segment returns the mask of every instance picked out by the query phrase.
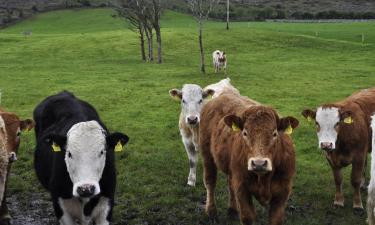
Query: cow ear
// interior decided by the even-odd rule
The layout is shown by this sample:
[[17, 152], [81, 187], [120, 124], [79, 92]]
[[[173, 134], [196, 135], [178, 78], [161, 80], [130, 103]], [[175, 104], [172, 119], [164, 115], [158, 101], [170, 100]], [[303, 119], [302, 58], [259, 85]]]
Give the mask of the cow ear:
[[233, 131], [237, 132], [243, 130], [243, 122], [241, 118], [235, 115], [228, 115], [224, 117], [224, 121], [226, 125], [232, 129]]
[[20, 127], [21, 131], [22, 131], [26, 130], [29, 131], [35, 127], [35, 123], [34, 121], [30, 119], [28, 119], [20, 121]]
[[65, 146], [67, 138], [66, 137], [66, 136], [59, 135], [55, 134], [50, 134], [52, 135], [45, 136], [43, 140], [49, 145], [51, 146], [52, 150], [52, 151], [56, 152], [60, 152], [62, 146]]
[[285, 133], [290, 135], [297, 126], [298, 128], [299, 122], [296, 118], [289, 116], [288, 117], [284, 117], [279, 120], [278, 129], [278, 131], [286, 132]]
[[310, 109], [306, 109], [304, 110], [303, 110], [301, 114], [308, 120], [310, 121], [311, 120], [315, 120], [316, 116], [316, 111], [314, 111]]
[[123, 150], [123, 146], [129, 141], [129, 137], [122, 133], [117, 132], [110, 134], [106, 139], [109, 149], [113, 149], [117, 152], [121, 151]]
[[352, 116], [352, 112], [348, 110], [341, 111], [341, 109], [339, 113], [340, 115], [340, 121], [342, 121], [347, 124], [350, 124], [354, 122]]
[[202, 94], [202, 96], [204, 99], [208, 97], [211, 97], [211, 99], [215, 92], [213, 89], [206, 89], [208, 90], [204, 90]]
[[170, 96], [174, 99], [178, 101], [180, 101], [182, 98], [182, 91], [181, 91], [177, 89], [171, 89], [169, 92]]

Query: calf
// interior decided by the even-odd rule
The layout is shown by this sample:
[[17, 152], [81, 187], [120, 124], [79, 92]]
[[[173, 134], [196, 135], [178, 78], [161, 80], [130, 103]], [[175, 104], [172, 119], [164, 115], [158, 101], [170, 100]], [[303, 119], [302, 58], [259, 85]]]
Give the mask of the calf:
[[31, 119], [22, 120], [14, 113], [7, 112], [0, 108], [0, 224], [9, 224], [11, 218], [9, 214], [6, 202], [6, 189], [12, 161], [13, 162], [17, 159], [16, 155], [20, 144], [20, 138], [21, 132], [26, 130], [30, 130], [34, 127], [34, 123]]
[[324, 104], [320, 106], [315, 110], [307, 109], [302, 112], [302, 115], [309, 120], [315, 120], [319, 146], [324, 152], [327, 160], [332, 169], [333, 174], [336, 187], [335, 199], [333, 204], [337, 207], [344, 207], [344, 197], [342, 187], [342, 179], [341, 169], [351, 164], [352, 165], [351, 178], [351, 183], [354, 189], [353, 204], [353, 209], [355, 213], [363, 213], [363, 207], [360, 192], [360, 186], [365, 187], [364, 169], [366, 164], [367, 153], [371, 151], [371, 138], [370, 117], [375, 111], [375, 88], [360, 91], [341, 101], [330, 104]]
[[50, 192], [55, 213], [61, 225], [71, 225], [75, 224], [86, 225], [93, 223], [97, 225], [108, 225], [111, 220], [113, 207], [116, 182], [116, 176], [114, 156], [114, 151], [121, 151], [123, 145], [128, 142], [128, 137], [121, 133], [110, 133], [100, 119], [95, 109], [88, 103], [77, 98], [69, 92], [62, 92], [45, 99], [35, 108], [34, 112], [36, 140], [37, 144], [34, 157], [36, 174], [42, 185]]
[[[375, 225], [375, 151], [371, 153], [371, 177], [370, 182], [368, 188], [367, 209], [368, 223], [370, 225]], [[372, 138], [372, 149], [374, 149], [375, 147], [375, 115], [373, 115], [371, 120]]]
[[226, 72], [227, 62], [226, 53], [219, 50], [217, 50], [212, 53], [213, 59], [213, 64], [215, 72], [216, 73], [223, 68], [224, 70], [224, 72]]
[[180, 132], [185, 149], [189, 158], [190, 170], [187, 184], [191, 186], [195, 186], [196, 180], [196, 168], [198, 160], [198, 145], [199, 133], [200, 113], [201, 109], [204, 104], [204, 100], [209, 96], [213, 96], [214, 91], [210, 89], [203, 91], [200, 86], [193, 84], [185, 84], [181, 90], [175, 89], [171, 89], [169, 92], [171, 97], [181, 102], [181, 108], [182, 108], [179, 119], [179, 126]]
[[254, 223], [256, 212], [252, 200], [253, 196], [264, 206], [269, 206], [270, 224], [274, 225], [283, 223], [285, 207], [292, 188], [292, 179], [295, 173], [295, 154], [292, 139], [285, 133], [289, 133], [298, 126], [298, 120], [292, 117], [280, 118], [274, 109], [259, 104], [245, 97], [228, 93], [221, 95], [207, 103], [202, 109], [200, 131], [201, 136], [199, 141], [204, 163], [204, 179], [207, 192], [206, 207], [206, 213], [211, 217], [216, 217], [216, 208], [214, 193], [217, 177], [217, 168], [227, 174], [229, 194], [229, 206], [228, 213], [232, 215], [239, 212], [241, 223], [246, 225]]

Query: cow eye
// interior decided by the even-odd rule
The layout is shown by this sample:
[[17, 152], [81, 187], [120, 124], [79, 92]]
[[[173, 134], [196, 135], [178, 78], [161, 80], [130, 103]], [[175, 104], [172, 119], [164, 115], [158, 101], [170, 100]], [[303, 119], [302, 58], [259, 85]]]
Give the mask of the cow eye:
[[186, 102], [183, 98], [182, 103], [185, 104], [186, 104]]
[[18, 131], [16, 135], [19, 137], [21, 134], [20, 130], [19, 133]]
[[68, 153], [68, 157], [71, 158], [72, 158], [72, 155], [69, 151]]
[[276, 129], [273, 133], [273, 137], [277, 137], [277, 132]]
[[200, 105], [203, 101], [201, 98], [199, 101], [199, 103]]
[[243, 131], [243, 135], [245, 136], [249, 135], [247, 133], [247, 131]]
[[100, 155], [101, 157], [104, 153], [103, 149], [100, 153]]

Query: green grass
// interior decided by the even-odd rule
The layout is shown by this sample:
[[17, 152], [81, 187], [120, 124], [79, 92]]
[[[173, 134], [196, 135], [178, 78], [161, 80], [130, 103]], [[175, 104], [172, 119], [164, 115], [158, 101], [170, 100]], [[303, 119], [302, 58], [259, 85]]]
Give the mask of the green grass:
[[[125, 152], [117, 154], [118, 181], [117, 200], [114, 216], [116, 224], [208, 224], [208, 219], [199, 207], [199, 202], [204, 198], [205, 192], [202, 180], [202, 165], [199, 164], [197, 188], [189, 188], [185, 185], [188, 173], [188, 160], [180, 138], [177, 124], [180, 106], [169, 97], [168, 90], [175, 87], [179, 88], [185, 83], [196, 83], [204, 86], [226, 77], [223, 73], [213, 74], [210, 55], [215, 49], [225, 49], [228, 55], [229, 66], [228, 75], [241, 93], [265, 104], [272, 105], [283, 115], [295, 116], [301, 121], [300, 126], [293, 135], [297, 154], [297, 172], [290, 204], [296, 210], [288, 210], [287, 225], [355, 224], [365, 224], [365, 218], [352, 215], [352, 191], [349, 180], [350, 168], [345, 169], [345, 183], [346, 205], [344, 209], [333, 210], [334, 184], [329, 166], [317, 146], [317, 140], [313, 126], [303, 119], [300, 113], [305, 107], [314, 107], [322, 103], [339, 100], [360, 89], [373, 86], [375, 82], [375, 23], [313, 24], [249, 23], [234, 23], [230, 31], [226, 31], [223, 23], [211, 22], [205, 23], [204, 38], [208, 75], [199, 74], [199, 55], [196, 22], [188, 16], [168, 11], [163, 18], [162, 25], [165, 64], [160, 65], [140, 62], [137, 35], [126, 29], [126, 24], [118, 18], [112, 18], [113, 11], [106, 9], [86, 10], [68, 10], [45, 13], [0, 31], [0, 87], [3, 93], [2, 106], [24, 117], [31, 117], [34, 107], [47, 96], [65, 89], [73, 92], [79, 97], [94, 105], [104, 121], [112, 131], [122, 131], [131, 138]], [[39, 192], [43, 191], [35, 176], [32, 163], [33, 159], [34, 135], [30, 132], [22, 135], [22, 142], [17, 163], [13, 167], [9, 189], [11, 194], [27, 194], [33, 191]], [[229, 221], [225, 215], [227, 204], [226, 180], [221, 173], [217, 189], [219, 217], [221, 224], [238, 224], [237, 220]], [[258, 206], [258, 224], [265, 224], [267, 213]], [[33, 30], [33, 35], [25, 38], [20, 34], [25, 30]], [[362, 44], [358, 36], [366, 32], [366, 43]], [[367, 194], [362, 193], [364, 205]], [[320, 34], [316, 39], [315, 30]]]

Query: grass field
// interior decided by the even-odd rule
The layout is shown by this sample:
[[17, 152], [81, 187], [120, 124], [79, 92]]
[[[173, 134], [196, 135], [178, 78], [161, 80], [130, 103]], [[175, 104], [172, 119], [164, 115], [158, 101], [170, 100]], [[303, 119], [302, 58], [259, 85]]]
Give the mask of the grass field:
[[[227, 77], [223, 74], [213, 74], [210, 55], [215, 49], [225, 49], [228, 55], [229, 67], [227, 75], [242, 94], [274, 107], [283, 115], [293, 115], [301, 121], [300, 126], [293, 135], [297, 154], [297, 174], [295, 178], [293, 193], [287, 209], [287, 225], [340, 225], [365, 224], [365, 217], [354, 216], [352, 212], [352, 191], [349, 179], [350, 169], [345, 169], [345, 184], [346, 204], [344, 209], [333, 209], [334, 185], [330, 169], [321, 151], [317, 149], [317, 140], [313, 126], [303, 119], [300, 113], [305, 107], [315, 107], [321, 103], [339, 100], [360, 89], [375, 85], [375, 23], [308, 24], [254, 23], [236, 23], [226, 32], [224, 23], [208, 22], [205, 27], [204, 36], [208, 74], [199, 74], [199, 54], [196, 24], [189, 16], [167, 11], [162, 20], [162, 29], [165, 63], [161, 65], [140, 62], [137, 35], [126, 29], [126, 24], [119, 19], [111, 18], [112, 11], [108, 9], [85, 10], [68, 10], [45, 13], [0, 31], [0, 88], [3, 92], [1, 106], [24, 117], [31, 117], [34, 107], [47, 96], [67, 89], [95, 106], [104, 121], [112, 131], [122, 131], [131, 138], [125, 152], [119, 153], [116, 160], [118, 171], [117, 203], [114, 214], [115, 224], [209, 224], [208, 219], [199, 206], [205, 195], [202, 177], [202, 165], [199, 166], [196, 189], [185, 186], [188, 173], [188, 160], [180, 138], [177, 124], [180, 106], [169, 97], [168, 90], [175, 87], [179, 88], [185, 83], [196, 83], [204, 86]], [[36, 179], [33, 166], [34, 133], [23, 133], [18, 160], [14, 165], [8, 194], [22, 196], [27, 211], [27, 200], [33, 193], [44, 192]], [[225, 177], [221, 174], [217, 189], [217, 195], [220, 224], [238, 224], [237, 220], [231, 221], [226, 218], [227, 196]], [[267, 212], [258, 206], [257, 224], [266, 224]], [[32, 36], [24, 37], [21, 32], [32, 29]], [[360, 43], [362, 32], [366, 38], [365, 44]], [[367, 194], [362, 193], [364, 205]]]

